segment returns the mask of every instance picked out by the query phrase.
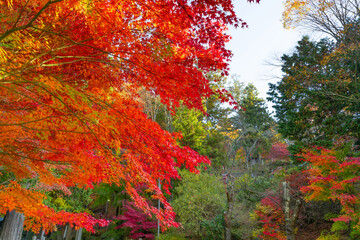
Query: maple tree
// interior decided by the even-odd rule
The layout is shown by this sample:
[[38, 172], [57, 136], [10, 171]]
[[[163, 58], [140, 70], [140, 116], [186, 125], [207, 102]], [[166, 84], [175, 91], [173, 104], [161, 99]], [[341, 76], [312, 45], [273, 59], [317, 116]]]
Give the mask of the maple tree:
[[272, 146], [269, 152], [265, 154], [264, 158], [271, 159], [280, 160], [284, 160], [289, 158], [290, 154], [288, 150], [287, 149], [288, 145], [286, 143], [280, 142], [275, 142]]
[[[101, 238], [107, 239], [109, 238], [120, 239], [125, 237], [129, 237], [133, 239], [143, 238], [150, 239], [154, 239], [154, 233], [158, 226], [158, 221], [154, 217], [147, 214], [140, 208], [136, 207], [135, 203], [126, 192], [123, 186], [104, 184], [99, 184], [94, 190], [96, 198], [90, 209], [99, 213], [99, 210], [101, 218], [110, 219], [113, 220], [106, 229], [101, 229], [97, 234], [101, 234]], [[145, 198], [147, 203], [151, 206], [156, 206], [155, 201], [151, 201], [149, 193], [147, 195], [146, 185], [140, 185], [135, 189], [141, 196]]]
[[[139, 209], [156, 215], [164, 227], [178, 225], [174, 221], [174, 212], [155, 182], [160, 178], [164, 191], [168, 192], [170, 178], [180, 178], [175, 167], [186, 166], [191, 172], [197, 172], [196, 166], [201, 162], [209, 163], [206, 157], [202, 157], [188, 147], [180, 147], [176, 141], [179, 135], [168, 133], [143, 113], [143, 106], [137, 97], [139, 89], [144, 88], [161, 97], [162, 103], [172, 110], [181, 103], [190, 108], [202, 109], [202, 99], [214, 93], [205, 76], [206, 72], [218, 70], [226, 76], [231, 52], [224, 47], [230, 37], [225, 33], [226, 25], [245, 26], [244, 22], [236, 16], [231, 0], [213, 1], [149, 1], [145, 0], [133, 1], [123, 0], [119, 1], [35, 0], [6, 0], [0, 2], [0, 63], [1, 67], [0, 80], [0, 144], [1, 172], [11, 174], [0, 184], [0, 214], [13, 209], [26, 215], [25, 226], [35, 231], [40, 229], [53, 230], [55, 225], [69, 222], [92, 232], [95, 223], [106, 224], [84, 213], [57, 212], [43, 204], [45, 188], [91, 187], [98, 182], [123, 184]], [[164, 207], [159, 211], [150, 205], [137, 193], [135, 186], [145, 183], [153, 199], [160, 199]], [[222, 101], [228, 101], [230, 96], [225, 92], [219, 92]], [[29, 179], [37, 180], [30, 184]]]
[[134, 239], [138, 239], [143, 237], [147, 239], [154, 239], [154, 235], [153, 233], [154, 231], [157, 227], [157, 222], [153, 219], [149, 219], [149, 216], [145, 214], [140, 210], [136, 208], [132, 202], [126, 202], [124, 205], [125, 212], [121, 216], [114, 218], [116, 219], [125, 221], [125, 222], [114, 229], [126, 227], [131, 229], [130, 234], [130, 238]]
[[254, 233], [255, 236], [261, 238], [259, 239], [274, 240], [279, 239], [284, 240], [287, 238], [281, 228], [284, 223], [284, 215], [283, 210], [281, 206], [281, 199], [277, 196], [269, 196], [264, 198], [263, 198], [257, 206], [254, 212], [253, 217], [254, 219], [258, 220], [260, 227]]
[[[272, 188], [265, 189], [259, 193], [264, 194], [262, 199], [257, 203], [256, 207], [251, 215], [253, 219], [255, 219], [259, 227], [252, 233], [262, 239], [296, 239], [298, 224], [297, 222], [303, 222], [306, 211], [302, 206], [304, 201], [304, 193], [300, 191], [302, 187], [306, 187], [309, 183], [308, 179], [309, 175], [300, 171], [286, 175], [282, 178], [274, 181], [279, 186], [274, 188], [274, 183]], [[280, 184], [279, 180], [283, 181]]]
[[302, 154], [303, 160], [312, 163], [306, 172], [309, 176], [309, 185], [301, 188], [302, 191], [307, 194], [306, 199], [308, 201], [312, 200], [325, 201], [338, 201], [341, 205], [341, 211], [339, 215], [335, 216], [331, 219], [334, 223], [332, 229], [333, 232], [348, 230], [352, 238], [360, 235], [360, 217], [358, 209], [360, 202], [360, 195], [358, 190], [360, 162], [359, 157], [348, 157], [342, 153], [343, 149], [339, 151], [326, 149], [321, 146]]

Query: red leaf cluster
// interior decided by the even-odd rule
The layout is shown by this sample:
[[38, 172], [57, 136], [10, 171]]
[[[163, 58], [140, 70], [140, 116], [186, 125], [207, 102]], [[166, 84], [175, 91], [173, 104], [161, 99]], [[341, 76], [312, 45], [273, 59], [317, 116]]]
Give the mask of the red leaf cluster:
[[124, 207], [124, 211], [125, 211], [123, 215], [116, 218], [115, 219], [126, 221], [124, 223], [117, 227], [115, 228], [120, 228], [127, 227], [131, 229], [130, 234], [131, 232], [130, 238], [135, 239], [143, 238], [150, 239], [154, 239], [154, 234], [152, 233], [157, 227], [157, 221], [153, 219], [150, 219], [148, 215], [145, 214], [139, 209], [131, 202], [126, 202], [125, 206]]
[[256, 218], [261, 222], [261, 228], [257, 236], [262, 239], [271, 240], [285, 240], [286, 238], [284, 234], [281, 229], [281, 227], [284, 223], [284, 214], [282, 208], [282, 202], [280, 197], [276, 196], [269, 195], [261, 200], [260, 204], [257, 207], [255, 211]]
[[264, 158], [278, 160], [288, 159], [290, 155], [289, 151], [287, 149], [288, 145], [286, 143], [276, 142], [278, 143], [273, 144], [271, 149], [264, 157]]

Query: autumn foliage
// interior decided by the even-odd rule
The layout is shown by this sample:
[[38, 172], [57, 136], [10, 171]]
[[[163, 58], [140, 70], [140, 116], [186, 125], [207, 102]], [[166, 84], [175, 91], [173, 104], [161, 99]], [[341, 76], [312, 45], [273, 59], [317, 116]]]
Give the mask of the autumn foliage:
[[290, 154], [288, 150], [287, 149], [288, 145], [286, 143], [278, 142], [273, 144], [270, 150], [267, 154], [265, 154], [264, 158], [271, 159], [279, 160], [283, 160], [289, 158]]
[[284, 212], [282, 208], [282, 201], [280, 197], [273, 195], [269, 195], [261, 200], [257, 206], [253, 214], [255, 219], [259, 221], [261, 227], [256, 231], [254, 233], [255, 236], [261, 239], [272, 240], [285, 240], [286, 237], [282, 228], [284, 224]]
[[[349, 230], [346, 228], [350, 227], [350, 231], [358, 234], [360, 231], [360, 215], [358, 210], [360, 203], [360, 195], [358, 187], [360, 179], [359, 173], [360, 167], [360, 159], [352, 157], [343, 158], [336, 154], [336, 151], [330, 150], [320, 147], [303, 155], [304, 160], [311, 163], [311, 167], [306, 172], [309, 176], [310, 185], [302, 188], [302, 191], [307, 194], [306, 198], [308, 201], [313, 200], [327, 201], [332, 200], [332, 201], [341, 203], [341, 211], [339, 215], [331, 219], [336, 224], [334, 230]], [[342, 228], [338, 226], [346, 226]]]
[[[45, 189], [58, 187], [64, 189], [71, 186], [90, 187], [99, 182], [123, 184], [137, 206], [148, 214], [154, 213], [163, 226], [176, 226], [173, 210], [156, 184], [158, 179], [162, 181], [164, 191], [168, 192], [170, 179], [179, 177], [176, 167], [184, 166], [194, 173], [200, 162], [209, 163], [208, 159], [199, 155], [189, 148], [179, 146], [176, 141], [180, 136], [163, 130], [143, 113], [143, 108], [138, 96], [138, 89], [144, 88], [161, 97], [161, 101], [172, 110], [181, 102], [189, 108], [202, 109], [201, 99], [214, 93], [205, 77], [206, 72], [218, 70], [227, 75], [231, 53], [224, 48], [229, 36], [224, 33], [227, 25], [246, 25], [235, 15], [231, 0], [213, 1], [152, 1], [142, 0], [136, 1], [120, 0], [116, 1], [38, 0], [0, 0], [0, 63], [1, 67], [0, 78], [0, 169], [6, 176], [0, 187], [0, 214], [13, 209], [26, 215], [26, 226], [35, 230], [40, 229], [52, 230], [56, 224], [71, 223], [91, 231], [95, 223], [106, 224], [102, 221], [97, 221], [87, 214], [75, 214], [55, 211], [42, 204]], [[148, 205], [135, 189], [139, 185], [145, 183], [153, 199], [160, 199], [164, 207], [160, 211]], [[230, 100], [226, 92], [220, 92], [222, 101]]]
[[136, 208], [132, 202], [126, 202], [124, 205], [124, 214], [120, 216], [115, 218], [116, 219], [124, 221], [124, 223], [119, 226], [115, 227], [118, 228], [131, 228], [130, 235], [131, 233], [130, 238], [135, 239], [143, 238], [150, 239], [154, 239], [154, 235], [153, 233], [154, 231], [157, 227], [157, 221], [153, 219], [149, 219], [149, 217], [140, 210]]

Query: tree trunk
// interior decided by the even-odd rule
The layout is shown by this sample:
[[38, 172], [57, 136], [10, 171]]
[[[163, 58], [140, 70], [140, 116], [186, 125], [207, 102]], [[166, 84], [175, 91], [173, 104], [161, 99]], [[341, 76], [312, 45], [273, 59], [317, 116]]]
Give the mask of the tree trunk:
[[43, 229], [39, 235], [39, 239], [41, 240], [45, 240], [45, 232]]
[[105, 212], [104, 215], [107, 216], [108, 214], [108, 212], [110, 200], [108, 199], [106, 202], [105, 208]]
[[83, 228], [79, 228], [76, 232], [75, 240], [81, 240]]
[[234, 195], [233, 176], [229, 173], [228, 172], [227, 176], [225, 188], [227, 199], [227, 210], [224, 215], [225, 223], [225, 240], [231, 240], [231, 235], [232, 219], [234, 200]]
[[72, 228], [70, 224], [67, 224], [66, 231], [64, 234], [65, 236], [65, 240], [71, 240], [72, 238]]
[[231, 228], [225, 227], [225, 240], [231, 240]]
[[251, 161], [248, 157], [247, 155], [246, 157], [246, 168], [247, 172], [250, 172], [250, 161]]
[[23, 214], [15, 211], [15, 210], [10, 211], [12, 212], [7, 212], [6, 217], [5, 215], [5, 220], [2, 231], [1, 230], [0, 240], [21, 240], [22, 236], [24, 219], [26, 219], [25, 218]]
[[290, 188], [289, 183], [285, 181], [284, 183], [283, 181], [284, 193], [284, 212], [285, 216], [286, 234], [287, 240], [296, 240], [296, 224], [300, 210], [302, 202], [300, 200], [296, 200], [295, 208], [292, 215], [291, 216], [290, 209]]

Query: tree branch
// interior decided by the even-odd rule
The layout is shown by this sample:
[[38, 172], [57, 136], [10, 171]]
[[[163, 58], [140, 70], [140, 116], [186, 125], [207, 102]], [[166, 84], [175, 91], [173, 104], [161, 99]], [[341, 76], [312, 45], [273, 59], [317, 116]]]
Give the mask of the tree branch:
[[63, 1], [64, 0], [55, 0], [53, 1], [48, 1], [39, 11], [27, 24], [19, 27], [16, 27], [16, 24], [10, 29], [3, 33], [0, 37], [0, 42], [8, 36], [13, 33], [17, 31], [25, 29], [31, 27], [35, 20], [40, 16], [42, 12], [46, 9], [52, 4]]

